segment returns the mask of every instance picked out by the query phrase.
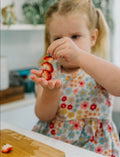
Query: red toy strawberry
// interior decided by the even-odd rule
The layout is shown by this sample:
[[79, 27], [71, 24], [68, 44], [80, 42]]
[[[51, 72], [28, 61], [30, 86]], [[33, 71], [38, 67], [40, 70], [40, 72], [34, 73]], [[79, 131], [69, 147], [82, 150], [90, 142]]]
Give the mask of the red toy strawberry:
[[42, 77], [46, 79], [46, 80], [50, 80], [52, 77], [51, 72], [47, 71], [49, 70], [41, 69], [40, 72]]
[[13, 146], [9, 144], [5, 144], [2, 148], [1, 152], [2, 150], [2, 153], [7, 153], [11, 151], [13, 147], [11, 147]]
[[53, 65], [50, 63], [53, 63], [53, 58], [50, 56], [45, 56], [44, 59], [46, 62], [42, 63], [41, 67], [42, 65], [42, 68], [40, 70], [41, 76], [45, 78], [46, 80], [50, 80], [52, 77], [52, 73], [54, 70]]
[[53, 68], [52, 64], [48, 62], [44, 62], [43, 64], [42, 62], [42, 68], [49, 71], [49, 72], [53, 72]]
[[44, 60], [50, 63], [54, 62], [53, 61], [53, 58], [50, 56], [46, 56], [45, 55]]

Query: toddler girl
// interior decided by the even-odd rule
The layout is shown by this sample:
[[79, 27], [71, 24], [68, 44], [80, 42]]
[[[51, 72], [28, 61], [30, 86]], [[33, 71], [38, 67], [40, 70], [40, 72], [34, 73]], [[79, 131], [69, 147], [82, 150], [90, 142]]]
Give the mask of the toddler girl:
[[38, 118], [40, 119], [33, 129], [35, 131], [54, 138], [101, 154], [110, 157], [119, 157], [120, 146], [116, 128], [112, 120], [112, 102], [110, 93], [116, 96], [120, 96], [120, 69], [101, 58], [108, 58], [108, 39], [108, 29], [104, 18], [101, 12], [93, 6], [90, 0], [60, 0], [49, 8], [46, 14], [45, 43], [45, 57], [48, 53], [60, 64], [54, 64], [55, 69], [54, 73], [59, 73], [57, 78], [50, 80], [45, 80], [37, 70], [30, 71], [37, 76], [32, 75], [31, 77], [34, 82], [38, 84], [37, 91], [37, 98], [35, 108], [35, 112]]

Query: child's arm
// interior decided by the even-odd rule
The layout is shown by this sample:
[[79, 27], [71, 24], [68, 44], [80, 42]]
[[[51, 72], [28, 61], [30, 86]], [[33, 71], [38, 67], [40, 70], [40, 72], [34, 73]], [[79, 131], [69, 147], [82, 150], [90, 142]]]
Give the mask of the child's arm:
[[120, 68], [100, 58], [95, 56], [88, 52], [88, 53], [83, 50], [82, 50], [70, 39], [66, 37], [55, 41], [50, 45], [48, 49], [48, 53], [55, 58], [58, 59], [61, 57], [63, 58], [64, 56], [65, 61], [82, 68], [83, 69], [90, 75], [109, 92], [114, 95], [116, 96], [120, 96]]
[[81, 52], [79, 58], [79, 65], [100, 84], [113, 95], [116, 96], [120, 96], [120, 68], [119, 68], [111, 63], [107, 61], [90, 54], [89, 53]]
[[40, 78], [39, 75], [39, 71], [35, 70], [33, 70], [30, 72], [36, 75], [36, 78], [33, 74], [31, 77], [31, 78], [34, 82], [38, 84], [37, 87], [37, 96], [35, 108], [35, 112], [38, 118], [43, 121], [48, 121], [52, 120], [55, 116], [58, 108], [58, 103], [60, 95], [60, 88], [61, 84], [60, 80], [50, 80], [48, 81], [43, 78]]

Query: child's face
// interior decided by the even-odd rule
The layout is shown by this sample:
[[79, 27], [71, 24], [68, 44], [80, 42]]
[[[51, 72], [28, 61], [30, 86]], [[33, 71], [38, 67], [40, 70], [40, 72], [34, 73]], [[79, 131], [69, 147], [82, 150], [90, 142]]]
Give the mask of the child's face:
[[[90, 52], [91, 51], [91, 47], [94, 46], [95, 42], [95, 38], [91, 32], [90, 34], [90, 32], [87, 25], [87, 17], [83, 15], [82, 16], [78, 14], [73, 14], [75, 15], [70, 14], [63, 16], [57, 15], [59, 14], [54, 14], [49, 26], [50, 39], [51, 43], [55, 40], [59, 39], [63, 37], [67, 37], [71, 38], [74, 43], [80, 48], [86, 51], [86, 52]], [[94, 34], [95, 36], [95, 33]]]
[[50, 23], [49, 26], [50, 39], [51, 43], [56, 40], [64, 37], [68, 37], [81, 49], [87, 52], [91, 52], [91, 48], [95, 43], [96, 39], [95, 37], [96, 33], [91, 33], [88, 28], [87, 23], [87, 17], [83, 15], [82, 16], [78, 14], [70, 14], [63, 16], [57, 14], [57, 13], [55, 14], [54, 14]]

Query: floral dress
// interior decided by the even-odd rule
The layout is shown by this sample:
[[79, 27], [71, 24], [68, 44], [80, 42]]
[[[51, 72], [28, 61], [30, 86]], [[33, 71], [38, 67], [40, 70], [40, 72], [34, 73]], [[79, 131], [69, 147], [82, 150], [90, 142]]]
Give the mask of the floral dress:
[[[43, 122], [39, 120], [37, 124], [34, 126], [33, 131], [49, 136], [54, 138], [86, 149], [110, 157], [119, 157], [120, 153], [120, 147], [119, 140], [115, 125], [112, 120], [112, 101], [111, 97], [105, 89], [101, 86], [89, 75], [81, 69], [80, 69], [75, 72], [71, 74], [61, 73], [58, 75], [62, 82], [62, 87], [61, 91], [62, 93], [59, 102], [58, 110], [55, 118], [51, 121], [47, 122]], [[54, 72], [58, 73], [59, 70]]]

